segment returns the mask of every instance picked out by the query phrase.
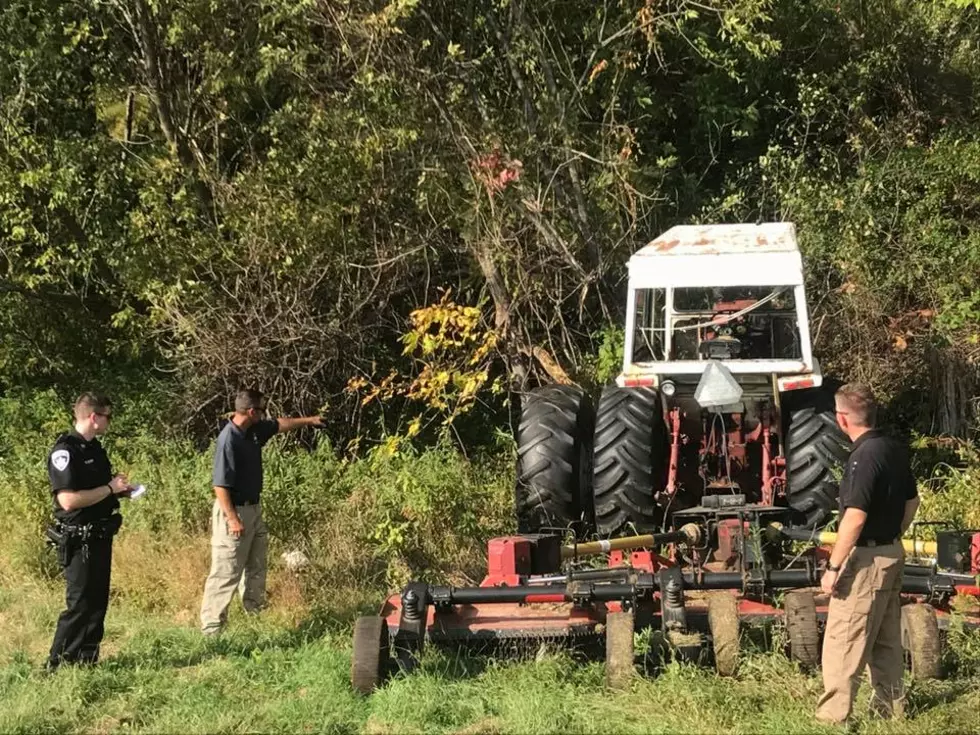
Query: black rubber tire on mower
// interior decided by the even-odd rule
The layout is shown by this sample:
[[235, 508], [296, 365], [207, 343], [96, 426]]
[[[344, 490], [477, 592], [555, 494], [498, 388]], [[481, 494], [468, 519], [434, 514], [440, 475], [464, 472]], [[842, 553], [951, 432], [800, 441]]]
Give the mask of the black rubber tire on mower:
[[351, 674], [351, 683], [355, 691], [365, 695], [369, 694], [381, 684], [387, 676], [390, 664], [390, 642], [387, 621], [380, 616], [362, 616], [355, 621]]
[[572, 528], [581, 537], [590, 532], [592, 523], [592, 509], [589, 483], [594, 412], [589, 396], [578, 386], [550, 385], [535, 389], [524, 396], [518, 435], [517, 479], [515, 489], [515, 503], [519, 533], [536, 533], [546, 529]]
[[943, 678], [942, 645], [935, 609], [928, 604], [914, 603], [902, 606], [902, 643], [907, 663], [914, 679], [939, 679]]
[[740, 642], [738, 603], [735, 597], [728, 591], [717, 591], [708, 594], [708, 614], [709, 630], [711, 634], [713, 656], [716, 670], [719, 675], [725, 677], [734, 676], [738, 666]]
[[833, 393], [830, 389], [820, 388], [794, 392], [786, 397], [784, 403], [789, 410], [785, 430], [785, 454], [787, 466], [787, 501], [803, 518], [801, 525], [807, 528], [816, 528], [826, 523], [837, 506], [840, 480], [850, 452], [851, 442], [836, 423]]
[[820, 631], [817, 617], [815, 597], [811, 590], [796, 590], [785, 593], [783, 604], [788, 653], [791, 659], [796, 661], [807, 670], [815, 670], [819, 667], [821, 651]]
[[604, 389], [597, 408], [594, 440], [592, 486], [596, 527], [600, 536], [609, 537], [626, 530], [641, 534], [659, 530], [664, 515], [654, 499], [655, 492], [662, 490], [666, 482], [668, 455], [667, 439], [660, 398], [657, 390], [652, 388], [621, 388], [612, 386]]
[[634, 616], [632, 612], [622, 611], [607, 613], [606, 620], [605, 649], [606, 653], [606, 683], [608, 687], [615, 689], [627, 689], [635, 673], [634, 652]]

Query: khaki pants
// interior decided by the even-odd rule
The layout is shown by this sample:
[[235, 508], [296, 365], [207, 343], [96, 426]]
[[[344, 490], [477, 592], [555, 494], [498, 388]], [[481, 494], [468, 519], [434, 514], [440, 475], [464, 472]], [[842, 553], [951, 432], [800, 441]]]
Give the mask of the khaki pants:
[[211, 570], [205, 585], [201, 611], [201, 624], [203, 633], [216, 633], [226, 624], [228, 608], [237, 588], [246, 612], [257, 612], [265, 605], [266, 571], [268, 540], [267, 528], [263, 520], [260, 505], [236, 506], [237, 512], [244, 526], [244, 530], [240, 537], [230, 535], [224, 513], [216, 500], [212, 512], [212, 536], [211, 540], [212, 556]]
[[825, 692], [818, 703], [817, 717], [824, 721], [843, 722], [850, 716], [861, 677], [866, 667], [870, 667], [870, 678], [873, 689], [872, 710], [884, 717], [904, 714], [903, 676], [904, 660], [901, 636], [900, 594], [904, 564], [904, 551], [900, 542], [886, 546], [855, 548], [843, 568], [829, 606], [822, 659]]

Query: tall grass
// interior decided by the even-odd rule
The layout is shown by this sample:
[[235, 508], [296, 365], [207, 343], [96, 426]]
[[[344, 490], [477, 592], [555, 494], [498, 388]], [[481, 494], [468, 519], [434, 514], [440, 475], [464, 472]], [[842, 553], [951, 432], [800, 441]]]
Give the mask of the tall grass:
[[[110, 613], [116, 645], [99, 668], [62, 670], [53, 676], [43, 676], [22, 649], [0, 659], [0, 732], [182, 732], [549, 733], [560, 732], [675, 733], [772, 733], [841, 732], [813, 720], [813, 706], [821, 688], [819, 677], [803, 673], [785, 657], [747, 653], [736, 678], [723, 679], [700, 667], [671, 663], [655, 678], [638, 678], [626, 692], [605, 689], [602, 663], [580, 664], [561, 654], [547, 653], [534, 660], [511, 664], [429, 649], [416, 673], [397, 677], [368, 698], [356, 696], [348, 684], [350, 660], [349, 629], [343, 621], [313, 617], [288, 627], [279, 618], [235, 619], [228, 636], [209, 640], [161, 615], [140, 613], [122, 602]], [[924, 684], [910, 682], [908, 721], [884, 723], [869, 718], [866, 686], [859, 697], [853, 731], [871, 733], [975, 732], [980, 703], [980, 679], [960, 679]], [[29, 605], [40, 604], [35, 594]]]
[[[420, 453], [409, 447], [382, 446], [358, 460], [339, 459], [326, 441], [317, 441], [311, 449], [300, 448], [287, 437], [276, 437], [264, 450], [265, 474], [262, 509], [273, 539], [273, 561], [286, 549], [303, 551], [312, 562], [300, 583], [315, 599], [345, 589], [371, 590], [374, 597], [413, 578], [436, 580], [478, 578], [484, 565], [484, 544], [487, 537], [512, 530], [513, 455], [507, 447], [475, 463], [448, 447], [436, 447]], [[210, 482], [212, 451], [182, 439], [161, 440], [122, 410], [105, 442], [114, 467], [150, 488], [140, 500], [123, 503], [124, 525], [118, 540], [113, 582], [118, 594], [143, 601], [148, 609], [187, 609], [187, 600], [197, 595], [208, 565], [207, 534], [213, 496]], [[52, 554], [45, 548], [43, 530], [52, 513], [45, 458], [55, 437], [70, 426], [70, 416], [52, 393], [0, 398], [0, 503], [7, 510], [0, 518], [5, 544], [0, 559], [0, 573], [51, 578], [57, 574]]]

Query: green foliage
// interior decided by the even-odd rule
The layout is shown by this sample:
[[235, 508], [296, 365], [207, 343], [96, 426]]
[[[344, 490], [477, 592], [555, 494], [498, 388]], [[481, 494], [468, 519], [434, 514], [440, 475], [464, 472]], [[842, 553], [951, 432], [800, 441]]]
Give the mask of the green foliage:
[[354, 542], [369, 548], [376, 559], [382, 562], [389, 585], [398, 586], [414, 578], [438, 579], [452, 573], [479, 575], [483, 561], [485, 539], [512, 530], [512, 458], [503, 457], [478, 465], [462, 462], [455, 450], [445, 447], [430, 449], [420, 454], [405, 445], [390, 444], [376, 449], [363, 461], [352, 464], [340, 482], [341, 493], [358, 504], [358, 521], [350, 529]]
[[[959, 460], [956, 465], [938, 464], [931, 467], [930, 476], [919, 486], [922, 503], [917, 519], [924, 521], [947, 521], [957, 528], [969, 529], [980, 528], [980, 498], [977, 489], [980, 478], [980, 453], [968, 443], [959, 446]], [[931, 537], [935, 529], [927, 527], [919, 531], [927, 537]]]
[[57, 436], [65, 430], [67, 419], [64, 407], [51, 390], [34, 394], [24, 392], [0, 398], [0, 499], [7, 510], [3, 524], [7, 531], [5, 545], [12, 563], [26, 571], [52, 577], [57, 571], [50, 556], [45, 550], [44, 528], [51, 515], [51, 501], [47, 476], [47, 452]]
[[582, 367], [582, 375], [598, 386], [610, 384], [622, 370], [625, 341], [625, 332], [622, 326], [615, 325], [607, 325], [594, 336], [594, 340], [597, 344], [594, 358], [585, 361]]
[[[848, 321], [815, 331], [825, 364], [913, 394], [923, 375], [948, 355], [964, 364], [965, 385], [944, 387], [937, 404], [971, 393], [978, 350], [975, 216], [977, 144], [972, 90], [980, 76], [976, 14], [939, 3], [738, 0], [596, 3], [589, 2], [347, 3], [342, 10], [306, 1], [260, 4], [195, 0], [58, 3], [47, 0], [11, 0], [0, 13], [0, 294], [0, 386], [56, 386], [66, 393], [115, 374], [163, 378], [175, 410], [200, 441], [238, 383], [260, 383], [283, 411], [320, 411], [327, 395], [342, 396], [330, 433], [339, 447], [358, 434], [357, 426], [411, 426], [427, 409], [369, 405], [342, 391], [351, 377], [414, 369], [398, 343], [412, 312], [433, 303], [448, 286], [499, 340], [478, 372], [537, 369], [542, 347], [574, 378], [609, 377], [616, 343], [605, 338], [598, 358], [590, 335], [622, 322], [621, 274], [631, 250], [671, 223], [693, 219], [794, 218], [806, 249], [815, 320]], [[946, 410], [927, 404], [907, 418], [924, 426]], [[941, 428], [963, 435], [971, 414], [967, 411]], [[474, 394], [488, 394], [496, 380], [474, 382]], [[931, 314], [923, 324], [906, 324], [911, 313]]]
[[[287, 437], [277, 437], [264, 450], [263, 515], [278, 546], [304, 549], [318, 559], [327, 573], [350, 577], [388, 576], [395, 585], [410, 576], [437, 579], [462, 568], [475, 575], [482, 564], [484, 539], [511, 530], [513, 459], [509, 451], [483, 462], [473, 464], [447, 445], [419, 453], [396, 441], [378, 446], [359, 461], [339, 461], [326, 439], [305, 450], [289, 443]], [[112, 430], [104, 439], [114, 469], [147, 486], [148, 493], [136, 502], [123, 502], [124, 535], [146, 533], [151, 537], [204, 536], [210, 532], [212, 445], [202, 450], [183, 438], [162, 439], [139, 424], [139, 406], [117, 407]], [[8, 511], [1, 522], [12, 566], [24, 572], [53, 575], [52, 555], [45, 550], [43, 529], [53, 516], [45, 459], [56, 436], [72, 427], [68, 408], [50, 391], [34, 394], [24, 392], [0, 398], [0, 502]], [[337, 567], [353, 556], [361, 556], [354, 566]]]

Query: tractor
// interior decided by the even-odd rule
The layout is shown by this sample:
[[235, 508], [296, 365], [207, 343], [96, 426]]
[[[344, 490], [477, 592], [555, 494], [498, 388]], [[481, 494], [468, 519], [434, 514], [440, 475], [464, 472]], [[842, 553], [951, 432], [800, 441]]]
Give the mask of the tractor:
[[[414, 582], [385, 602], [380, 614], [356, 621], [351, 684], [362, 693], [372, 691], [393, 669], [411, 669], [426, 643], [514, 652], [548, 642], [606, 657], [609, 682], [623, 681], [634, 668], [634, 631], [649, 628], [659, 655], [711, 663], [724, 675], [736, 670], [741, 626], [779, 620], [785, 625], [788, 654], [805, 666], [817, 667], [827, 598], [814, 589], [835, 534], [822, 529], [836, 510], [839, 479], [851, 445], [835, 421], [833, 389], [813, 355], [801, 256], [793, 224], [676, 226], [641, 249], [630, 258], [622, 372], [594, 403], [580, 386], [549, 384], [525, 395], [517, 438], [516, 535], [489, 540], [487, 574], [479, 587], [461, 588]], [[980, 533], [945, 525], [931, 539], [906, 541], [910, 557], [903, 583], [903, 630], [912, 671], [923, 677], [940, 675], [940, 627], [946, 624], [954, 596], [980, 598]], [[973, 608], [967, 623], [980, 625], [980, 612]]]
[[516, 500], [519, 532], [535, 532], [543, 528], [571, 528], [581, 535], [596, 531], [605, 538], [630, 529], [641, 534], [664, 529], [673, 515], [713, 495], [745, 496], [749, 503], [789, 506], [794, 523], [814, 528], [826, 522], [836, 505], [838, 479], [849, 451], [849, 441], [835, 423], [833, 398], [812, 352], [801, 257], [792, 223], [756, 225], [676, 226], [637, 252], [630, 260], [623, 365], [615, 385], [604, 388], [595, 408], [579, 386], [551, 385], [530, 392], [524, 403], [519, 431]]

